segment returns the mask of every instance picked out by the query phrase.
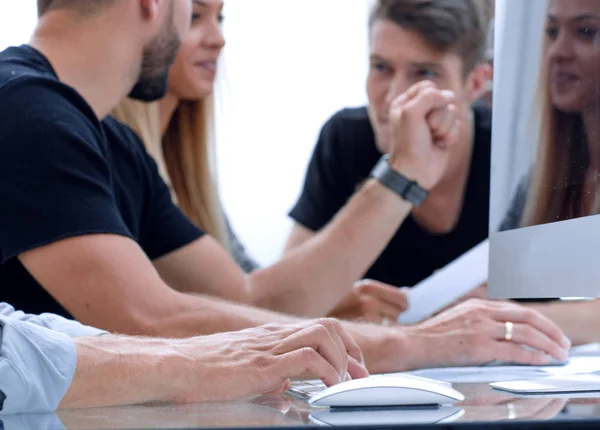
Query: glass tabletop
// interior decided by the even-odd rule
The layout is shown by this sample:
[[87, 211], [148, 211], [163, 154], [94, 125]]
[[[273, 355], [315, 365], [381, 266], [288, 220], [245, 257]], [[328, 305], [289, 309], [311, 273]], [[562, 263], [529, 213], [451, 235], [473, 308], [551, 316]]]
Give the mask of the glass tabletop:
[[312, 408], [303, 401], [286, 396], [259, 397], [251, 400], [226, 403], [192, 404], [168, 404], [160, 403], [123, 407], [60, 411], [54, 414], [25, 415], [2, 417], [0, 429], [13, 430], [38, 429], [42, 430], [77, 429], [169, 429], [214, 428], [314, 427], [327, 426], [354, 427], [388, 426], [392, 425], [396, 427], [432, 424], [451, 424], [456, 430], [462, 424], [483, 423], [552, 422], [571, 421], [569, 428], [575, 428], [574, 424], [588, 420], [599, 420], [596, 425], [600, 427], [600, 393], [571, 396], [536, 396], [522, 397], [494, 390], [487, 384], [454, 384], [455, 388], [465, 394], [466, 400], [453, 406], [409, 408], [389, 408], [354, 410], [330, 410], [326, 408]]

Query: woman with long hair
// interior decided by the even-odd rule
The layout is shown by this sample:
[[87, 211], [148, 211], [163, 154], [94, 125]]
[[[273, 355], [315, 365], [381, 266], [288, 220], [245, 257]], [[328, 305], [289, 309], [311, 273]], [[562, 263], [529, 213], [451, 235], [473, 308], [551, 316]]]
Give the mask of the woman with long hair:
[[500, 228], [504, 230], [565, 220], [600, 213], [600, 54], [600, 2], [589, 1], [551, 0], [543, 41], [542, 60], [538, 91], [534, 107], [540, 114], [540, 127], [537, 144], [537, 160], [530, 173], [521, 183], [508, 216]]
[[[550, 0], [543, 41], [539, 85], [533, 107], [539, 119], [536, 162], [519, 185], [509, 210], [499, 229], [508, 230], [600, 214], [600, 2], [585, 0]], [[555, 320], [575, 344], [600, 341], [600, 336], [597, 329], [600, 319], [598, 309], [598, 300], [579, 302], [551, 302], [529, 305]]]
[[249, 256], [233, 232], [223, 211], [218, 192], [213, 131], [213, 120], [214, 102], [212, 96], [219, 57], [225, 43], [221, 28], [223, 3], [219, 1], [210, 2], [194, 3], [191, 28], [181, 46], [179, 53], [170, 71], [168, 93], [160, 102], [148, 104], [129, 99], [125, 100], [113, 113], [116, 118], [127, 124], [137, 132], [156, 162], [163, 178], [170, 185], [174, 199], [185, 214], [199, 227], [217, 240], [247, 273], [258, 268], [258, 264]]

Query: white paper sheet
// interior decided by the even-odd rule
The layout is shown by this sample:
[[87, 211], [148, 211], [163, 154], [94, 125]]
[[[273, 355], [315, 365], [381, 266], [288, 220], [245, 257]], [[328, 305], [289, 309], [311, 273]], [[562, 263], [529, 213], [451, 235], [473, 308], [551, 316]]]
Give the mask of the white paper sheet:
[[484, 383], [510, 381], [526, 379], [534, 379], [549, 376], [538, 368], [522, 367], [457, 367], [455, 368], [443, 368], [427, 369], [410, 372], [408, 373], [418, 376], [454, 383]]
[[537, 379], [533, 381], [529, 380], [525, 380], [502, 382], [494, 383], [489, 385], [495, 388], [515, 393], [561, 393], [584, 392], [592, 391], [596, 392], [600, 392], [600, 376], [594, 375], [561, 375], [559, 376], [552, 376], [545, 378]]
[[570, 358], [567, 364], [562, 366], [486, 366], [439, 368], [427, 369], [410, 372], [408, 373], [418, 376], [454, 383], [481, 383], [500, 382], [522, 380], [528, 380], [552, 376], [565, 376], [583, 374], [600, 374], [600, 356], [583, 356], [579, 357], [575, 356]]
[[446, 266], [416, 285], [407, 292], [409, 308], [398, 317], [398, 324], [415, 324], [431, 316], [488, 280], [488, 271], [489, 241], [485, 240]]

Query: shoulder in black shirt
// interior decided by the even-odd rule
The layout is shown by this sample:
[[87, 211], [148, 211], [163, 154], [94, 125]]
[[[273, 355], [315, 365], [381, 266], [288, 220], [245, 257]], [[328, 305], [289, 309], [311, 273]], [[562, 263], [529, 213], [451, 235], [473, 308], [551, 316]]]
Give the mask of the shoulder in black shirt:
[[74, 90], [59, 81], [51, 66], [42, 54], [27, 45], [8, 49], [0, 54], [0, 110], [3, 114], [0, 123], [0, 284], [2, 293], [0, 299], [30, 313], [52, 312], [69, 317], [69, 313], [30, 275], [17, 258], [22, 253], [70, 237], [93, 234], [113, 234], [129, 237], [139, 244], [150, 259], [155, 259], [190, 243], [203, 235], [172, 202], [170, 192], [158, 173], [157, 167], [139, 139], [130, 129], [110, 117], [100, 122], [86, 101]]
[[[422, 228], [409, 216], [400, 227], [383, 252], [364, 276], [396, 286], [412, 286], [424, 279], [488, 237], [491, 139], [491, 112], [488, 107], [474, 105], [475, 132], [473, 153], [463, 209], [458, 224], [451, 233], [439, 235], [430, 233]], [[343, 109], [335, 114], [323, 127], [308, 167], [302, 192], [290, 215], [297, 223], [313, 231], [318, 231], [331, 221], [369, 175], [381, 156], [376, 146], [374, 132], [368, 117], [367, 108]]]

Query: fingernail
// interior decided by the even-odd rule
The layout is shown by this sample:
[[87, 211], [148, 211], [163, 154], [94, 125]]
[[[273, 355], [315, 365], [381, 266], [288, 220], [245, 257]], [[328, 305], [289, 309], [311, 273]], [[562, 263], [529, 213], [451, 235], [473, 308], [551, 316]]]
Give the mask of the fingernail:
[[351, 381], [352, 379], [351, 375], [350, 374], [346, 372], [344, 378], [344, 382]]
[[565, 348], [570, 348], [572, 345], [572, 343], [569, 338], [565, 335], [563, 335], [563, 339], [562, 343]]
[[563, 350], [561, 356], [561, 360], [567, 360], [569, 357], [569, 351], [570, 350], [567, 349]]

